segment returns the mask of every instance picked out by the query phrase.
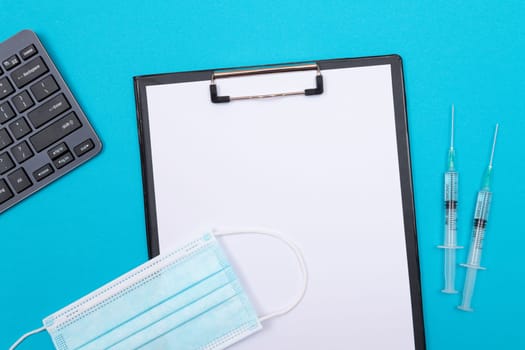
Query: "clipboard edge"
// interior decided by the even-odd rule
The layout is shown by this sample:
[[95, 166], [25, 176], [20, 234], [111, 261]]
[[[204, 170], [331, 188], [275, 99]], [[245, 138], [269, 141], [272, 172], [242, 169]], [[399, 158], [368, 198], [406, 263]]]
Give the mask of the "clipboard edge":
[[146, 85], [141, 84], [140, 80], [134, 77], [134, 87], [136, 104], [137, 124], [138, 137], [141, 161], [141, 171], [143, 187], [144, 205], [146, 231], [147, 240], [148, 258], [152, 259], [160, 254], [160, 246], [158, 232], [156, 209], [156, 202], [154, 192], [154, 180], [152, 163], [151, 158], [151, 144], [149, 130], [149, 121], [147, 109], [146, 89]]
[[407, 253], [409, 281], [410, 285], [412, 310], [415, 343], [416, 349], [426, 349], [426, 344], [423, 311], [422, 297], [421, 278], [415, 209], [413, 178], [412, 177], [411, 155], [409, 144], [409, 134], [405, 85], [403, 69], [403, 63], [401, 57], [397, 56], [396, 62], [391, 63], [392, 86], [395, 120], [400, 180], [404, 223], [405, 229], [405, 241]]

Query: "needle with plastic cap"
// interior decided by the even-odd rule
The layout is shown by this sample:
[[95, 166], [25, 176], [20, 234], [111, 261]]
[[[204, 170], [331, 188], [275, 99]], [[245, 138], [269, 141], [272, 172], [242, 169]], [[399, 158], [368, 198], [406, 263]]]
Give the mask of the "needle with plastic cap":
[[460, 265], [467, 268], [464, 287], [463, 290], [462, 301], [458, 308], [464, 311], [473, 311], [471, 304], [473, 294], [478, 270], [484, 270], [485, 268], [480, 266], [483, 248], [483, 244], [491, 201], [492, 193], [490, 189], [492, 177], [493, 163], [494, 154], [498, 129], [498, 124], [496, 124], [490, 160], [484, 176], [481, 189], [478, 193], [474, 215], [473, 230], [470, 245], [467, 263]]

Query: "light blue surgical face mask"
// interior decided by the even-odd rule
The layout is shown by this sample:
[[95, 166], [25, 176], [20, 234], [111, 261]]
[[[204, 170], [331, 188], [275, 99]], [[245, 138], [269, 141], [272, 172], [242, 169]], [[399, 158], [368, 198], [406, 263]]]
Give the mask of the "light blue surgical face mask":
[[[256, 230], [243, 230], [208, 234], [179, 248], [171, 253], [159, 256], [138, 267], [43, 320], [43, 327], [25, 335], [10, 348], [12, 350], [28, 336], [44, 330], [48, 331], [57, 350], [141, 349], [212, 350], [223, 349], [260, 330], [262, 321], [287, 313], [299, 303], [306, 291], [307, 275], [302, 255], [296, 245], [271, 232]], [[258, 317], [253, 306], [215, 237], [219, 235], [255, 233], [268, 235], [282, 240], [296, 253], [303, 276], [303, 287], [295, 302], [288, 307], [263, 317]]]

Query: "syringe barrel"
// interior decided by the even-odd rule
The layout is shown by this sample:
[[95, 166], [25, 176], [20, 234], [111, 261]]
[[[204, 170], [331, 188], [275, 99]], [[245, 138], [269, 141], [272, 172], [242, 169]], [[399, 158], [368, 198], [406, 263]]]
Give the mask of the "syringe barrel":
[[455, 247], [457, 243], [456, 234], [457, 211], [458, 195], [458, 173], [454, 171], [450, 171], [445, 173], [444, 189], [445, 217], [445, 229], [444, 246]]
[[467, 264], [475, 266], [480, 266], [485, 232], [487, 223], [491, 201], [492, 193], [483, 189], [478, 194], [474, 216], [473, 229], [468, 259]]
[[445, 173], [445, 203], [452, 201], [457, 202], [458, 177], [458, 173], [454, 171], [449, 171]]

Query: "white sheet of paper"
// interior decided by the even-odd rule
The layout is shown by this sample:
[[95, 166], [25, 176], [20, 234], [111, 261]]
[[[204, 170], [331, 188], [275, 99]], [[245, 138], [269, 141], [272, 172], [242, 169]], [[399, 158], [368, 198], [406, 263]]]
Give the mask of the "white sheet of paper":
[[[310, 275], [308, 291], [302, 303], [288, 315], [264, 323], [262, 331], [231, 348], [237, 350], [297, 349], [414, 349], [414, 341], [408, 269], [404, 230], [390, 65], [324, 70], [325, 93], [318, 96], [301, 96], [212, 104], [209, 98], [209, 81], [147, 86], [147, 94], [160, 251], [164, 253], [213, 228], [264, 227], [282, 232], [302, 249]], [[278, 241], [258, 236], [235, 236], [220, 239], [260, 314], [265, 314], [286, 305], [298, 291], [301, 278], [292, 253]], [[315, 73], [309, 71], [222, 79], [217, 81], [220, 94], [231, 95], [297, 90], [313, 87]]]

